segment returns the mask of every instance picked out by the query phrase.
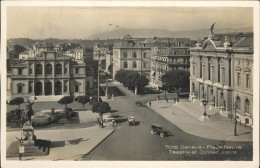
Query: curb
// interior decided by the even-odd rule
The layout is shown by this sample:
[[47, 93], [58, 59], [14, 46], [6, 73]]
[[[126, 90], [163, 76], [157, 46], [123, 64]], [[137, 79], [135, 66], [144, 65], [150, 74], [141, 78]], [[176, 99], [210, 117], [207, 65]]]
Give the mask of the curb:
[[75, 161], [80, 161], [81, 160], [88, 155], [90, 154], [88, 153], [90, 153], [97, 147], [106, 139], [113, 133], [114, 133], [115, 129], [114, 128], [111, 132], [98, 143], [91, 149], [85, 154], [83, 154], [85, 155], [79, 158], [80, 159], [75, 159]]
[[[146, 103], [146, 107], [148, 107], [148, 108], [156, 113], [168, 121], [174, 125], [182, 131], [188, 134], [202, 138], [208, 139], [211, 140], [219, 140], [221, 139], [216, 139], [210, 138], [195, 134], [193, 134], [189, 132], [188, 132], [182, 128], [178, 125], [172, 122], [170, 119], [163, 115], [159, 112], [154, 109], [147, 104], [148, 102]], [[229, 139], [233, 136], [231, 136], [226, 139], [222, 139], [223, 141], [236, 142], [249, 142], [253, 140], [233, 140]]]

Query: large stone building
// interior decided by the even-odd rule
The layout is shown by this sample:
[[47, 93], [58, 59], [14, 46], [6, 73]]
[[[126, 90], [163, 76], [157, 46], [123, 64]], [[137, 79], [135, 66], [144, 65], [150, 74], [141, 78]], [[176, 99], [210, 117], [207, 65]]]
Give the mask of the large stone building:
[[253, 34], [249, 33], [245, 34], [241, 33], [235, 33], [233, 34], [212, 34], [202, 43], [197, 43], [195, 48], [190, 49], [191, 54], [190, 67], [191, 67], [190, 74], [190, 98], [208, 101], [210, 105], [220, 109], [221, 114], [229, 116], [234, 116], [235, 106], [236, 105], [237, 118], [240, 122], [252, 127], [253, 107], [253, 56], [254, 52], [253, 45]]
[[16, 63], [11, 66], [11, 97], [23, 97], [27, 98], [31, 96], [36, 96], [59, 95], [72, 95], [70, 96], [84, 95], [89, 90], [93, 89], [93, 78], [92, 74], [87, 72], [85, 63], [81, 61], [81, 63], [73, 61], [71, 57], [60, 55], [55, 52], [44, 52], [39, 56], [33, 58], [29, 58], [21, 62]]
[[120, 69], [137, 71], [138, 72], [143, 75], [145, 75], [149, 80], [150, 76], [150, 67], [151, 49], [154, 45], [153, 43], [146, 41], [142, 42], [136, 39], [134, 39], [128, 34], [122, 38], [114, 43], [113, 50], [113, 79], [115, 76], [116, 72], [120, 70]]
[[194, 42], [187, 38], [176, 38], [168, 42], [164, 42], [156, 43], [156, 46], [152, 48], [151, 67], [151, 78], [150, 83], [151, 87], [162, 87], [163, 84], [161, 78], [163, 74], [168, 71], [175, 70], [182, 70], [189, 71], [190, 67], [190, 55], [189, 48], [195, 44]]

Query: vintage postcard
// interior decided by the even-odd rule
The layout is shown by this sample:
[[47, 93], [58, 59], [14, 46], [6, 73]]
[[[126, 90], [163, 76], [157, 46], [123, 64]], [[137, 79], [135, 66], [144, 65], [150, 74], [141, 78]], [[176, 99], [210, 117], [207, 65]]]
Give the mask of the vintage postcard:
[[1, 2], [1, 140], [1, 167], [18, 167], [142, 167], [146, 166], [155, 167], [247, 167], [259, 167], [259, 2], [207, 2], [155, 1], [147, 2], [135, 1], [127, 2], [115, 1], [39, 2], [27, 1], [21, 2]]

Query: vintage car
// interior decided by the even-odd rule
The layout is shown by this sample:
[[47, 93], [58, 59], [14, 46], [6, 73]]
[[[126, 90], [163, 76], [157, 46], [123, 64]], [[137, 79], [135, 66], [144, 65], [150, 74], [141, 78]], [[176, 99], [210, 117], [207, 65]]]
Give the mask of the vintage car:
[[109, 122], [116, 119], [114, 117], [111, 113], [107, 113], [103, 114], [102, 118], [103, 116], [103, 121], [105, 122]]
[[129, 116], [131, 117], [128, 117], [128, 121], [130, 127], [131, 126], [135, 125], [135, 118], [133, 116]]
[[164, 137], [169, 135], [169, 132], [163, 129], [163, 127], [159, 124], [155, 123], [151, 125], [151, 134], [156, 134], [161, 136], [159, 137]]

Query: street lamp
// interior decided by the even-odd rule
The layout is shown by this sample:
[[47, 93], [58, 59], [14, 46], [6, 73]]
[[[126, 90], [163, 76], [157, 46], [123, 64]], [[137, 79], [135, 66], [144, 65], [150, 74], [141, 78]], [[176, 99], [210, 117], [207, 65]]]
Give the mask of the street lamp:
[[235, 113], [235, 115], [234, 120], [235, 118], [234, 125], [235, 123], [234, 130], [234, 136], [237, 136], [237, 123], [236, 112], [237, 104], [235, 101], [234, 107]]
[[106, 72], [106, 91], [105, 96], [108, 100], [109, 97], [108, 96], [108, 74]]

